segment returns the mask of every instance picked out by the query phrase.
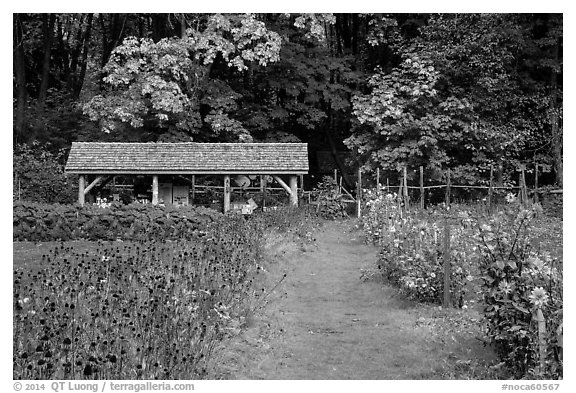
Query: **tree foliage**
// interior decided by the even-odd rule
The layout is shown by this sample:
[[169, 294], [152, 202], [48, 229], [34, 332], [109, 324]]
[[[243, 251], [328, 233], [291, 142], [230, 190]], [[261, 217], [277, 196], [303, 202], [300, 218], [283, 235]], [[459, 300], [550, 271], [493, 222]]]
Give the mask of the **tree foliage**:
[[[485, 177], [490, 164], [501, 168], [502, 177], [513, 176], [519, 164], [538, 162], [541, 168], [553, 168], [556, 184], [562, 184], [562, 15], [550, 14], [363, 14], [14, 14], [14, 136], [17, 143], [39, 142], [54, 154], [75, 140], [96, 141], [304, 141], [310, 145], [312, 171], [316, 171], [315, 151], [329, 151], [351, 189], [354, 181], [348, 174], [350, 166], [380, 167], [396, 172], [399, 167], [424, 165], [430, 175], [451, 167], [454, 178], [475, 183]], [[352, 150], [354, 159], [350, 162], [341, 161], [339, 151]]]

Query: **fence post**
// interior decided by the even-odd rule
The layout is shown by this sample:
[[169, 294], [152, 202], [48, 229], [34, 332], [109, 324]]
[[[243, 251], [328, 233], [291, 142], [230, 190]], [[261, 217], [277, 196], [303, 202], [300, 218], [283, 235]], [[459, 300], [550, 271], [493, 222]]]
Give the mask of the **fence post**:
[[380, 191], [380, 171], [378, 166], [376, 169], [376, 187], [377, 191]]
[[488, 196], [488, 214], [491, 214], [492, 195], [493, 193], [493, 164], [491, 164], [490, 169], [490, 178]]
[[421, 166], [419, 167], [420, 173], [420, 207], [423, 211], [425, 207], [425, 203], [424, 198], [425, 200], [424, 193], [424, 183], [423, 166]]
[[445, 201], [447, 208], [450, 206], [450, 192], [451, 186], [450, 169], [448, 169], [447, 172], [447, 183], [446, 190]]
[[538, 165], [539, 167], [538, 163], [535, 162], [535, 180], [534, 197], [535, 203], [539, 203], [538, 186], [538, 169], [539, 171]]
[[408, 212], [409, 208], [409, 199], [407, 183], [407, 168], [408, 167], [404, 166], [403, 171], [403, 191], [405, 208]]
[[361, 205], [362, 191], [361, 172], [361, 165], [358, 169], [358, 173], [357, 192], [356, 198], [357, 200], [357, 218], [361, 218]]
[[445, 308], [449, 308], [451, 306], [450, 297], [451, 272], [450, 261], [450, 229], [448, 219], [448, 209], [446, 212], [444, 229], [443, 250], [444, 276], [444, 282], [443, 305]]
[[522, 179], [523, 189], [522, 187], [523, 197], [524, 203], [527, 204], [529, 203], [527, 186], [526, 182], [525, 173], [525, 166], [523, 166], [522, 169], [521, 173]]

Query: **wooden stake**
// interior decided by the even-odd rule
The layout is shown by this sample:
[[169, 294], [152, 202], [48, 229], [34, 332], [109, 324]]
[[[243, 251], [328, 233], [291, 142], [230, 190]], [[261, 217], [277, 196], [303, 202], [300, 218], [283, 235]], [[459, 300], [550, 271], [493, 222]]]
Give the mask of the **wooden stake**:
[[223, 209], [224, 213], [227, 213], [230, 209], [230, 200], [231, 196], [230, 181], [230, 175], [224, 175], [224, 200]]
[[380, 191], [380, 170], [378, 166], [376, 169], [376, 187], [377, 191]]
[[337, 174], [337, 169], [334, 169], [334, 179], [336, 183], [338, 181]]
[[523, 203], [525, 204], [529, 203], [528, 197], [528, 193], [525, 175], [525, 167], [523, 166], [521, 171], [522, 183]]
[[356, 195], [357, 205], [357, 218], [361, 218], [361, 209], [362, 189], [362, 178], [361, 167], [359, 167], [358, 170], [358, 174], [357, 191]]
[[403, 190], [405, 209], [408, 210], [409, 210], [409, 199], [407, 181], [407, 168], [408, 167], [404, 166], [403, 171]]
[[425, 203], [424, 198], [425, 200], [424, 191], [424, 181], [423, 166], [421, 166], [419, 167], [420, 173], [420, 208], [423, 210], [425, 206]]
[[153, 205], [157, 205], [159, 201], [158, 184], [158, 175], [153, 175], [152, 190], [152, 203]]
[[82, 206], [84, 206], [85, 202], [85, 195], [84, 191], [85, 187], [85, 176], [83, 175], [79, 175], [79, 184], [78, 199], [78, 203]]
[[488, 213], [491, 214], [492, 208], [492, 202], [493, 186], [493, 182], [494, 168], [492, 163], [490, 166], [490, 178], [488, 196]]
[[447, 215], [445, 216], [444, 235], [443, 259], [444, 267], [444, 282], [443, 305], [445, 308], [449, 308], [451, 306], [450, 295], [450, 277], [451, 273], [450, 260], [450, 229]]
[[534, 197], [535, 203], [538, 203], [539, 201], [538, 188], [539, 187], [538, 182], [538, 175], [539, 167], [538, 163], [535, 162], [535, 180], [534, 193]]
[[447, 172], [447, 182], [445, 200], [446, 206], [449, 207], [450, 205], [450, 196], [451, 186], [450, 169], [448, 169]]
[[386, 189], [387, 193], [391, 192], [389, 190], [389, 178], [386, 178]]

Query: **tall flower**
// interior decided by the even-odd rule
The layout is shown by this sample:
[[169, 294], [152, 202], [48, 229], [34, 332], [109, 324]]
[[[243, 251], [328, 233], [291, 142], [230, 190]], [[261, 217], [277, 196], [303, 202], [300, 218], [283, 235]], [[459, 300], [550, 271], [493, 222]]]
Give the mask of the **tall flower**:
[[532, 290], [530, 295], [529, 296], [530, 301], [533, 305], [534, 307], [539, 308], [543, 307], [547, 302], [549, 298], [548, 295], [545, 290], [541, 287], [537, 287]]

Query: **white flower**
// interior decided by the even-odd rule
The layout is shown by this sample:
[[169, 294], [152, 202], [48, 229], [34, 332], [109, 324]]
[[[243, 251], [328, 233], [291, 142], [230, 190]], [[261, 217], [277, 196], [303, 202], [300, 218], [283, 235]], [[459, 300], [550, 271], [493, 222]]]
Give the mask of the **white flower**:
[[515, 202], [517, 198], [516, 197], [513, 193], [508, 193], [505, 198], [506, 200], [506, 202], [511, 203]]
[[506, 294], [508, 294], [512, 292], [512, 284], [511, 284], [505, 280], [503, 281], [501, 281], [498, 286], [500, 290]]
[[430, 276], [433, 278], [437, 277], [436, 276], [434, 272], [433, 272], [429, 274], [431, 275]]
[[535, 269], [541, 271], [543, 270], [545, 266], [544, 261], [535, 256], [532, 256], [527, 259], [527, 260], [530, 266]]
[[537, 308], [539, 308], [545, 305], [548, 301], [549, 297], [546, 292], [542, 287], [538, 287], [538, 288], [533, 289], [530, 295], [529, 296], [530, 302]]
[[469, 275], [465, 278], [470, 282], [473, 280], [473, 276]]

